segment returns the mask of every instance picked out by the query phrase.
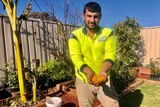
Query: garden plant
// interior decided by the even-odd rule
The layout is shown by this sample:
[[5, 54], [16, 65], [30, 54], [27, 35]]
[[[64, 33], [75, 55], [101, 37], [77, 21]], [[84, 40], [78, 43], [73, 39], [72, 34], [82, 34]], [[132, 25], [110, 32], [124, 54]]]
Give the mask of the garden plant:
[[150, 62], [146, 67], [150, 69], [151, 71], [150, 79], [156, 80], [160, 80], [160, 58], [156, 58], [156, 59], [151, 58], [150, 61]]
[[[61, 59], [57, 60], [58, 59], [53, 59], [42, 64], [38, 67], [36, 67], [34, 66], [31, 70], [31, 65], [33, 65], [34, 64], [29, 65], [27, 60], [24, 57], [23, 59], [24, 65], [25, 77], [27, 88], [27, 99], [28, 101], [24, 103], [25, 102], [20, 101], [19, 98], [17, 98], [10, 100], [10, 101], [6, 103], [11, 106], [28, 105], [32, 105], [37, 103], [44, 99], [48, 93], [47, 93], [49, 89], [53, 87], [57, 84], [68, 80], [74, 79], [74, 76], [73, 69], [68, 60]], [[6, 74], [6, 83], [5, 87], [8, 88], [18, 87], [19, 85], [18, 81], [17, 72], [16, 68], [14, 66], [14, 62], [13, 58], [10, 58], [6, 64], [5, 72]]]
[[136, 20], [137, 19], [126, 17], [126, 19], [114, 25], [113, 27], [117, 42], [117, 59], [115, 62], [111, 72], [111, 77], [116, 90], [120, 95], [122, 92], [128, 85], [134, 81], [136, 74], [137, 76], [137, 70], [134, 68], [140, 66], [143, 60], [144, 53], [143, 44], [143, 40], [141, 36], [140, 35], [140, 31], [142, 27], [138, 23]]

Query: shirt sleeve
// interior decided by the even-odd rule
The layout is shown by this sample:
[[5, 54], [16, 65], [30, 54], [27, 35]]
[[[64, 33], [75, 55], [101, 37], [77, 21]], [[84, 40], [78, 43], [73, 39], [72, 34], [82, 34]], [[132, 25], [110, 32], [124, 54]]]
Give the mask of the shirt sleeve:
[[113, 32], [113, 30], [107, 38], [105, 45], [105, 55], [104, 59], [106, 59], [104, 61], [110, 62], [112, 65], [113, 63], [116, 59], [116, 41], [115, 36]]
[[69, 47], [69, 51], [71, 59], [73, 63], [76, 67], [77, 68], [81, 71], [83, 71], [83, 69], [88, 65], [84, 63], [86, 62], [84, 62], [82, 54], [81, 49], [80, 43], [76, 36], [72, 34], [69, 39], [68, 43]]

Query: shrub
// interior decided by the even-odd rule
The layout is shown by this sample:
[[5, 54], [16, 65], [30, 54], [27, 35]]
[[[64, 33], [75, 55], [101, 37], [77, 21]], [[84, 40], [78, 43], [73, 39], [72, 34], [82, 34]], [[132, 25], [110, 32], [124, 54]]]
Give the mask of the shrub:
[[8, 59], [8, 61], [5, 65], [6, 80], [6, 82], [7, 87], [13, 88], [18, 87], [19, 87], [18, 78], [17, 71], [14, 65], [14, 61], [13, 58], [9, 58], [11, 59]]
[[71, 79], [73, 74], [71, 73], [70, 68], [69, 66], [71, 65], [67, 64], [64, 60], [58, 60], [54, 59], [52, 60], [51, 60], [45, 63], [38, 68], [38, 72], [41, 76], [41, 74], [45, 74], [49, 76], [48, 77], [52, 79], [53, 81], [58, 80], [69, 80]]
[[111, 72], [111, 78], [113, 81], [114, 86], [115, 84], [115, 88], [118, 93], [121, 93], [133, 80], [134, 82], [133, 74], [135, 73], [128, 71], [132, 71], [133, 67], [135, 67], [140, 66], [143, 61], [144, 51], [143, 47], [143, 43], [142, 39], [140, 35], [140, 31], [142, 27], [140, 26], [134, 18], [130, 18], [128, 17], [123, 21], [118, 23], [113, 26], [115, 35], [116, 36], [117, 44], [117, 58], [116, 62], [115, 62]]
[[158, 75], [156, 76], [160, 75], [160, 58], [156, 58], [155, 61], [152, 57], [150, 60], [150, 62], [147, 66], [147, 68], [150, 68], [151, 70], [151, 75]]

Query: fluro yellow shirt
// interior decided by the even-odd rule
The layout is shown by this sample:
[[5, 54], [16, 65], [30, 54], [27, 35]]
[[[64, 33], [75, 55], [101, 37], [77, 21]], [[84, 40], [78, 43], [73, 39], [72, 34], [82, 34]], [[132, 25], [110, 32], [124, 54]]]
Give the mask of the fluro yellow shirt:
[[95, 34], [93, 39], [90, 38], [86, 31], [85, 27], [82, 27], [72, 32], [68, 42], [69, 46], [69, 51], [71, 59], [75, 67], [75, 73], [76, 77], [77, 77], [86, 83], [87, 83], [87, 79], [85, 73], [84, 75], [83, 70], [86, 66], [90, 67], [97, 75], [99, 73], [102, 65], [104, 61], [107, 61], [113, 64], [116, 58], [116, 42], [115, 37], [111, 29], [107, 28], [104, 28], [99, 26], [99, 29], [97, 33]]

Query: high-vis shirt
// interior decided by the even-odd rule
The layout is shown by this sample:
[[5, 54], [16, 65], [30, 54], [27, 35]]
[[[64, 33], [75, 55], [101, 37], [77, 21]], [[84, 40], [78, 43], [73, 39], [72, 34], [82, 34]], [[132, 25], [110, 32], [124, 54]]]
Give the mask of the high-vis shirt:
[[87, 83], [87, 79], [85, 73], [84, 75], [83, 70], [86, 66], [90, 67], [97, 75], [99, 73], [101, 68], [104, 61], [107, 61], [111, 63], [112, 65], [115, 60], [116, 56], [116, 42], [115, 37], [111, 29], [107, 28], [104, 28], [99, 26], [99, 29], [97, 33], [95, 33], [94, 37], [91, 39], [86, 30], [85, 27], [82, 27], [72, 32], [68, 42], [69, 46], [69, 50], [71, 59], [75, 67], [75, 73], [76, 77], [77, 77], [86, 83]]

